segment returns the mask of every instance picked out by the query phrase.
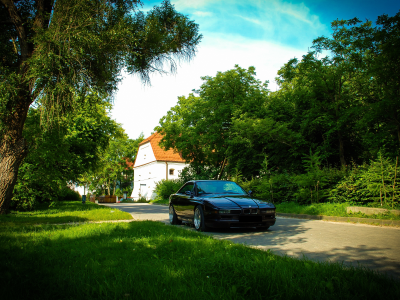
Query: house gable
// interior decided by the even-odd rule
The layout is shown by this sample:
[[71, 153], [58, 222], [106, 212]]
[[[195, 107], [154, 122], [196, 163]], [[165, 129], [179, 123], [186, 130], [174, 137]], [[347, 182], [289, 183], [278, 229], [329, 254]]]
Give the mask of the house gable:
[[[185, 161], [177, 151], [171, 149], [166, 151], [159, 146], [159, 144], [163, 136], [160, 133], [156, 132], [146, 139], [140, 143], [138, 151], [134, 165], [134, 168], [138, 167], [142, 165], [147, 164], [154, 161], [175, 162], [185, 163]], [[150, 153], [150, 148], [151, 150], [152, 153]]]
[[151, 145], [148, 141], [147, 143], [141, 144], [139, 146], [138, 150], [134, 164], [133, 168], [143, 165], [156, 161], [156, 156], [155, 158], [154, 153]]
[[180, 173], [187, 165], [180, 155], [180, 154], [173, 150], [164, 151], [159, 145], [163, 135], [155, 133], [140, 143], [134, 164], [134, 188], [131, 195], [134, 200], [144, 197], [147, 199], [151, 199], [155, 197], [154, 188], [155, 190], [156, 183], [163, 179], [177, 179]]

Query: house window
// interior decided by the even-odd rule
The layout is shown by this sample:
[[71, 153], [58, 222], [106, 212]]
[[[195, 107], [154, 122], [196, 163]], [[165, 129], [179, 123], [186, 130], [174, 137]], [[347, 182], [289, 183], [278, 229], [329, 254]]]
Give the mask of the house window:
[[169, 171], [169, 175], [174, 175], [174, 169], [170, 169]]

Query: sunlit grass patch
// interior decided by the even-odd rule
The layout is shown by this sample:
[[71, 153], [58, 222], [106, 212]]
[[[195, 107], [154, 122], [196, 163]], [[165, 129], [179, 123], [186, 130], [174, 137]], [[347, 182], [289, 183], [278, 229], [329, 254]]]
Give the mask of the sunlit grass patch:
[[339, 264], [321, 263], [278, 256], [272, 253], [251, 248], [228, 241], [215, 240], [211, 237], [192, 231], [151, 221], [139, 221], [141, 222], [89, 224], [69, 226], [55, 226], [51, 225], [6, 227], [0, 227], [0, 287], [4, 299], [398, 299], [400, 294], [398, 283], [384, 276], [365, 269], [357, 268], [346, 268]]
[[0, 215], [0, 225], [8, 225], [6, 226], [21, 224], [55, 224], [73, 222], [102, 221], [109, 220], [128, 220], [133, 218], [129, 213], [123, 212], [117, 209], [99, 205], [89, 202], [82, 204], [81, 202], [73, 201], [61, 201], [42, 204], [34, 211], [22, 212], [12, 211], [11, 214], [5, 215]]
[[156, 198], [155, 200], [151, 200], [150, 203], [151, 204], [160, 205], [164, 205], [168, 206], [169, 204], [169, 199], [157, 200]]
[[400, 216], [388, 213], [386, 214], [366, 215], [362, 213], [347, 213], [346, 208], [351, 205], [348, 203], [317, 203], [309, 205], [301, 205], [297, 203], [293, 202], [284, 202], [276, 205], [277, 212], [286, 213], [302, 214], [317, 215], [336, 216], [341, 217], [351, 217], [368, 218], [381, 219], [396, 220], [400, 220]]

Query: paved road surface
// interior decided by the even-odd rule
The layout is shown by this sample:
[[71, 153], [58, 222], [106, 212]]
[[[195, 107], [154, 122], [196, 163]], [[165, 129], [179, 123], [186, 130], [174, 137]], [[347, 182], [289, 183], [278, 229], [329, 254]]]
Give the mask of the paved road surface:
[[[368, 225], [286, 218], [278, 218], [277, 223], [265, 232], [259, 232], [255, 229], [238, 229], [214, 230], [208, 233], [221, 240], [230, 240], [237, 243], [242, 243], [262, 249], [271, 249], [275, 254], [287, 255], [300, 258], [304, 255], [310, 259], [320, 261], [330, 260], [356, 266], [359, 262], [363, 266], [400, 278], [400, 228], [380, 227]], [[168, 223], [168, 207], [141, 203], [132, 204], [106, 204], [119, 209], [131, 213], [135, 220], [153, 220]], [[188, 226], [182, 225], [182, 227], [188, 228]]]

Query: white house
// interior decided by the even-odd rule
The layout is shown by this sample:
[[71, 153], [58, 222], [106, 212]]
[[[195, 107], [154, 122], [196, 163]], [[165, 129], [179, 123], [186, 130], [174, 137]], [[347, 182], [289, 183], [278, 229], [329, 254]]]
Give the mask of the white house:
[[159, 145], [160, 140], [162, 139], [162, 135], [156, 132], [140, 143], [134, 164], [134, 186], [131, 197], [135, 200], [139, 199], [140, 197], [144, 197], [147, 199], [154, 199], [156, 195], [154, 192], [156, 182], [157, 182], [163, 179], [178, 179], [180, 173], [184, 167], [188, 166], [182, 158], [180, 154], [172, 150], [164, 151]]

